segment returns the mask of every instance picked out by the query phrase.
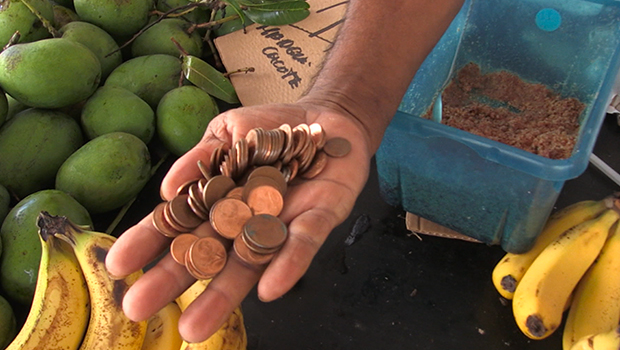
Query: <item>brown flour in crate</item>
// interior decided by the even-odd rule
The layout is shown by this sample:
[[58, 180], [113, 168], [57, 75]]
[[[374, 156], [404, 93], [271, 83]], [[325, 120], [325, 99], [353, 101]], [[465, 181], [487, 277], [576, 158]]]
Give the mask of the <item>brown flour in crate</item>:
[[457, 74], [456, 79], [452, 81], [442, 94], [442, 123], [463, 130], [551, 159], [564, 159], [570, 156], [576, 142], [579, 130], [578, 118], [586, 106], [575, 98], [562, 98], [542, 84], [527, 83], [514, 74], [503, 71], [482, 75], [478, 65], [471, 63], [461, 69]]

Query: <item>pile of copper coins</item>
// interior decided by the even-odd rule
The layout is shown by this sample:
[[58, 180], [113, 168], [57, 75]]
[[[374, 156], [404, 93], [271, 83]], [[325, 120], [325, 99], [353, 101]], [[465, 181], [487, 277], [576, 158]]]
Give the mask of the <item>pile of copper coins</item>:
[[327, 138], [320, 124], [301, 124], [292, 128], [287, 124], [271, 130], [256, 128], [249, 131], [245, 138], [239, 139], [233, 146], [222, 144], [213, 151], [208, 166], [199, 160], [197, 164], [203, 177], [188, 182], [179, 187], [174, 198], [161, 203], [154, 209], [152, 219], [154, 227], [164, 236], [171, 238], [170, 253], [176, 262], [186, 267], [188, 272], [197, 279], [209, 279], [218, 274], [226, 263], [231, 247], [238, 257], [249, 264], [267, 264], [286, 241], [288, 234], [287, 227], [278, 217], [284, 206], [284, 197], [289, 183], [296, 178], [312, 179], [323, 170], [329, 157], [344, 157], [352, 150], [349, 141], [341, 137]]

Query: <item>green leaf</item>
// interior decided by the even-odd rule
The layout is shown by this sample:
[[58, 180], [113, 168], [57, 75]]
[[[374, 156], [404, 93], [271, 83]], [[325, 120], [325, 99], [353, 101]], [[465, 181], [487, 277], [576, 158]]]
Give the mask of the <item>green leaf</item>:
[[239, 3], [235, 0], [224, 0], [226, 1], [222, 1], [228, 5], [225, 8], [225, 14], [232, 14], [232, 13], [228, 11], [231, 7], [235, 13], [241, 18], [243, 19], [243, 12]]
[[247, 26], [253, 23], [240, 9], [237, 5], [230, 5], [232, 6], [227, 6], [222, 10], [218, 11], [214, 19], [219, 20], [223, 18], [230, 17], [234, 16], [235, 13], [239, 17], [225, 22], [216, 27], [213, 31], [217, 37], [225, 35], [233, 32], [239, 30], [243, 29]]
[[303, 0], [286, 0], [282, 1], [260, 2], [260, 3], [244, 1], [239, 2], [239, 5], [242, 6], [244, 12], [253, 22], [264, 25], [274, 25], [274, 26], [290, 24], [303, 20], [309, 16], [309, 4]]
[[233, 86], [229, 79], [216, 69], [206, 62], [194, 56], [188, 55], [183, 57], [182, 67], [183, 73], [186, 79], [212, 96], [231, 104], [239, 103], [239, 99]]

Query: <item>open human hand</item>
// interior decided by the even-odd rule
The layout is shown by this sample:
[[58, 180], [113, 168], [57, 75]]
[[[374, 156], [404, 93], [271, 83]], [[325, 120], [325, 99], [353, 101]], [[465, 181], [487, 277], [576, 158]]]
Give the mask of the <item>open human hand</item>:
[[[302, 123], [319, 123], [325, 131], [328, 139], [338, 136], [346, 138], [352, 145], [350, 153], [343, 158], [330, 158], [324, 170], [313, 179], [291, 182], [284, 198], [284, 208], [279, 217], [288, 227], [288, 239], [268, 265], [251, 265], [246, 263], [231, 250], [225, 266], [213, 279], [206, 290], [185, 310], [179, 322], [179, 330], [183, 338], [190, 342], [198, 342], [206, 339], [215, 332], [258, 282], [258, 298], [267, 302], [280, 297], [293, 287], [306, 271], [315, 255], [331, 231], [347, 218], [368, 177], [370, 160], [373, 152], [367, 132], [357, 120], [345, 112], [314, 104], [297, 103], [258, 106], [228, 110], [212, 120], [201, 142], [177, 160], [162, 181], [161, 190], [162, 199], [170, 200], [175, 196], [177, 188], [184, 183], [201, 176], [198, 159], [208, 165], [212, 151], [223, 143], [233, 144], [253, 128], [274, 129], [285, 123], [293, 127]], [[129, 290], [123, 299], [123, 309], [129, 318], [136, 321], [145, 320], [178, 296], [196, 280], [168, 254], [144, 274]], [[124, 276], [144, 267], [160, 256], [170, 244], [170, 239], [159, 233], [152, 223], [151, 213], [119, 237], [107, 256], [106, 265], [112, 276]]]

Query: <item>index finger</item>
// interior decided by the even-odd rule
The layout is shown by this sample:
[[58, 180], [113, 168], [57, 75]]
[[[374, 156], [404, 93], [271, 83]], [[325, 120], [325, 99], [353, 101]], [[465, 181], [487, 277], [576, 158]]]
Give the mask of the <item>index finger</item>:
[[160, 191], [163, 199], [168, 200], [172, 199], [175, 195], [178, 188], [183, 184], [189, 181], [197, 179], [201, 177], [201, 172], [198, 166], [198, 161], [209, 164], [212, 152], [221, 142], [211, 138], [207, 138], [191, 149], [178, 159], [175, 162], [168, 171], [162, 182]]

